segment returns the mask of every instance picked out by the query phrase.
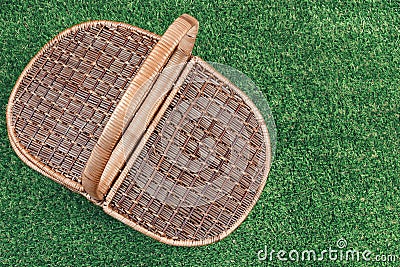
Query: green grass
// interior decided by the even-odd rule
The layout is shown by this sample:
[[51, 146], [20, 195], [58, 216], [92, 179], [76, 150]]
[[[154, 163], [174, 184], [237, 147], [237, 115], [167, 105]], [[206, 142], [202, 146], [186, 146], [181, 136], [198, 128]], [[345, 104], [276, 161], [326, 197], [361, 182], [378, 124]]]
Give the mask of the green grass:
[[[46, 1], [0, 0], [0, 99], [1, 111], [0, 130], [0, 264], [12, 266], [32, 265], [109, 266], [245, 266], [263, 264], [272, 264], [280, 266], [317, 265], [311, 262], [301, 263], [258, 261], [256, 253], [266, 245], [270, 249], [300, 250], [334, 248], [338, 239], [345, 238], [349, 248], [368, 249], [377, 254], [399, 254], [398, 262], [383, 265], [397, 266], [400, 261], [400, 176], [399, 150], [400, 128], [400, 3], [396, 1], [242, 1], [163, 1], [155, 2], [110, 0], [98, 5], [95, 1]], [[7, 137], [5, 111], [9, 94], [23, 68], [45, 43], [62, 30], [83, 21], [98, 19], [122, 21], [162, 34], [171, 22], [182, 13], [188, 13], [199, 19], [200, 29], [194, 53], [204, 59], [229, 65], [245, 73], [262, 89], [274, 115], [278, 133], [277, 151], [268, 181], [258, 203], [243, 224], [229, 236], [220, 242], [208, 246], [193, 248], [172, 247], [155, 241], [115, 220], [81, 196], [73, 193], [27, 167], [12, 150]], [[375, 266], [379, 263], [347, 262], [348, 266]], [[342, 266], [343, 262], [324, 260], [324, 266]]]

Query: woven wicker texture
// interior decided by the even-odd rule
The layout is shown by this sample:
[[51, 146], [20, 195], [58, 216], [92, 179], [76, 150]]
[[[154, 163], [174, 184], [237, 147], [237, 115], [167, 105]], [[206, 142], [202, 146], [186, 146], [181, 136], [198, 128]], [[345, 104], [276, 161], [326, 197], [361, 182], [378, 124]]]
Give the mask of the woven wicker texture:
[[245, 218], [257, 199], [264, 185], [270, 162], [270, 151], [266, 128], [261, 116], [250, 101], [236, 88], [224, 82], [222, 77], [205, 63], [198, 59], [194, 59], [195, 63], [166, 110], [131, 165], [125, 177], [120, 178], [108, 204], [108, 212], [132, 226], [149, 235], [164, 242], [177, 245], [201, 245], [220, 239], [235, 228]]
[[168, 244], [188, 246], [204, 245], [221, 239], [234, 230], [245, 218], [260, 196], [268, 174], [271, 158], [271, 150], [267, 128], [261, 114], [246, 95], [201, 59], [190, 55], [198, 29], [198, 21], [185, 13], [174, 21], [162, 37], [123, 23], [100, 21], [84, 23], [65, 30], [51, 41], [32, 59], [19, 78], [11, 94], [7, 111], [8, 132], [11, 144], [19, 157], [36, 170], [71, 189], [79, 192], [95, 203], [103, 206], [105, 212], [147, 235]]
[[18, 147], [34, 159], [61, 175], [78, 183], [81, 183], [81, 175], [90, 154], [110, 116], [133, 78], [159, 38], [158, 36], [141, 30], [125, 24], [103, 21], [84, 23], [69, 29], [48, 44], [25, 71], [15, 89], [15, 96], [11, 103], [11, 128]]

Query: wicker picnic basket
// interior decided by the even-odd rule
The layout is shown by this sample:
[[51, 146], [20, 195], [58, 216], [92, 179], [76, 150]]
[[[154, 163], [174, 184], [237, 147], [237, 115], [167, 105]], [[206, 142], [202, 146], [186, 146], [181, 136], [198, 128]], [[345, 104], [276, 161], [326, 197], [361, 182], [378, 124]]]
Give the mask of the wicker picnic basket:
[[25, 68], [12, 91], [7, 108], [8, 135], [13, 148], [19, 157], [32, 168], [103, 207], [105, 212], [146, 235], [169, 244], [183, 246], [205, 245], [220, 240], [234, 230], [246, 217], [261, 194], [270, 168], [271, 148], [267, 127], [260, 112], [245, 94], [203, 60], [191, 54], [198, 28], [197, 19], [185, 14], [174, 21], [162, 37], [127, 24], [108, 21], [93, 21], [80, 24], [63, 31], [41, 49]]

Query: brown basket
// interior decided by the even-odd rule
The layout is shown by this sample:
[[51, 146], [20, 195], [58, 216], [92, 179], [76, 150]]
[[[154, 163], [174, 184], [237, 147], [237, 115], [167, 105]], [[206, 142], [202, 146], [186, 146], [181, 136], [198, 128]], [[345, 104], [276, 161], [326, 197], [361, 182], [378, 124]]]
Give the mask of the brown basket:
[[204, 61], [191, 55], [198, 28], [198, 21], [185, 13], [171, 25], [162, 37], [124, 23], [97, 21], [79, 24], [62, 32], [42, 48], [22, 72], [11, 94], [7, 110], [8, 133], [13, 148], [21, 159], [34, 169], [102, 206], [107, 213], [143, 233], [165, 243], [183, 246], [205, 245], [221, 239], [234, 230], [246, 217], [261, 194], [270, 168], [271, 148], [267, 127], [259, 111], [246, 95]]

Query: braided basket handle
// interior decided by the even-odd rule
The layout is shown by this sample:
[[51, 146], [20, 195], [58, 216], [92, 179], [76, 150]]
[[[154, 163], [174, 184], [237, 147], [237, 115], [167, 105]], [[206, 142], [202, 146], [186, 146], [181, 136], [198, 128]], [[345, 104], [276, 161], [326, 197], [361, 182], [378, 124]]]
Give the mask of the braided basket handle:
[[154, 47], [134, 78], [112, 114], [101, 135], [93, 149], [82, 175], [82, 184], [85, 190], [93, 199], [102, 200], [104, 194], [98, 191], [101, 181], [101, 177], [105, 167], [115, 147], [123, 132], [124, 126], [124, 118], [135, 94], [144, 87], [147, 82], [158, 75], [166, 64], [180, 64], [186, 62], [190, 57], [194, 44], [198, 29], [198, 21], [189, 15], [183, 14], [174, 21]]

